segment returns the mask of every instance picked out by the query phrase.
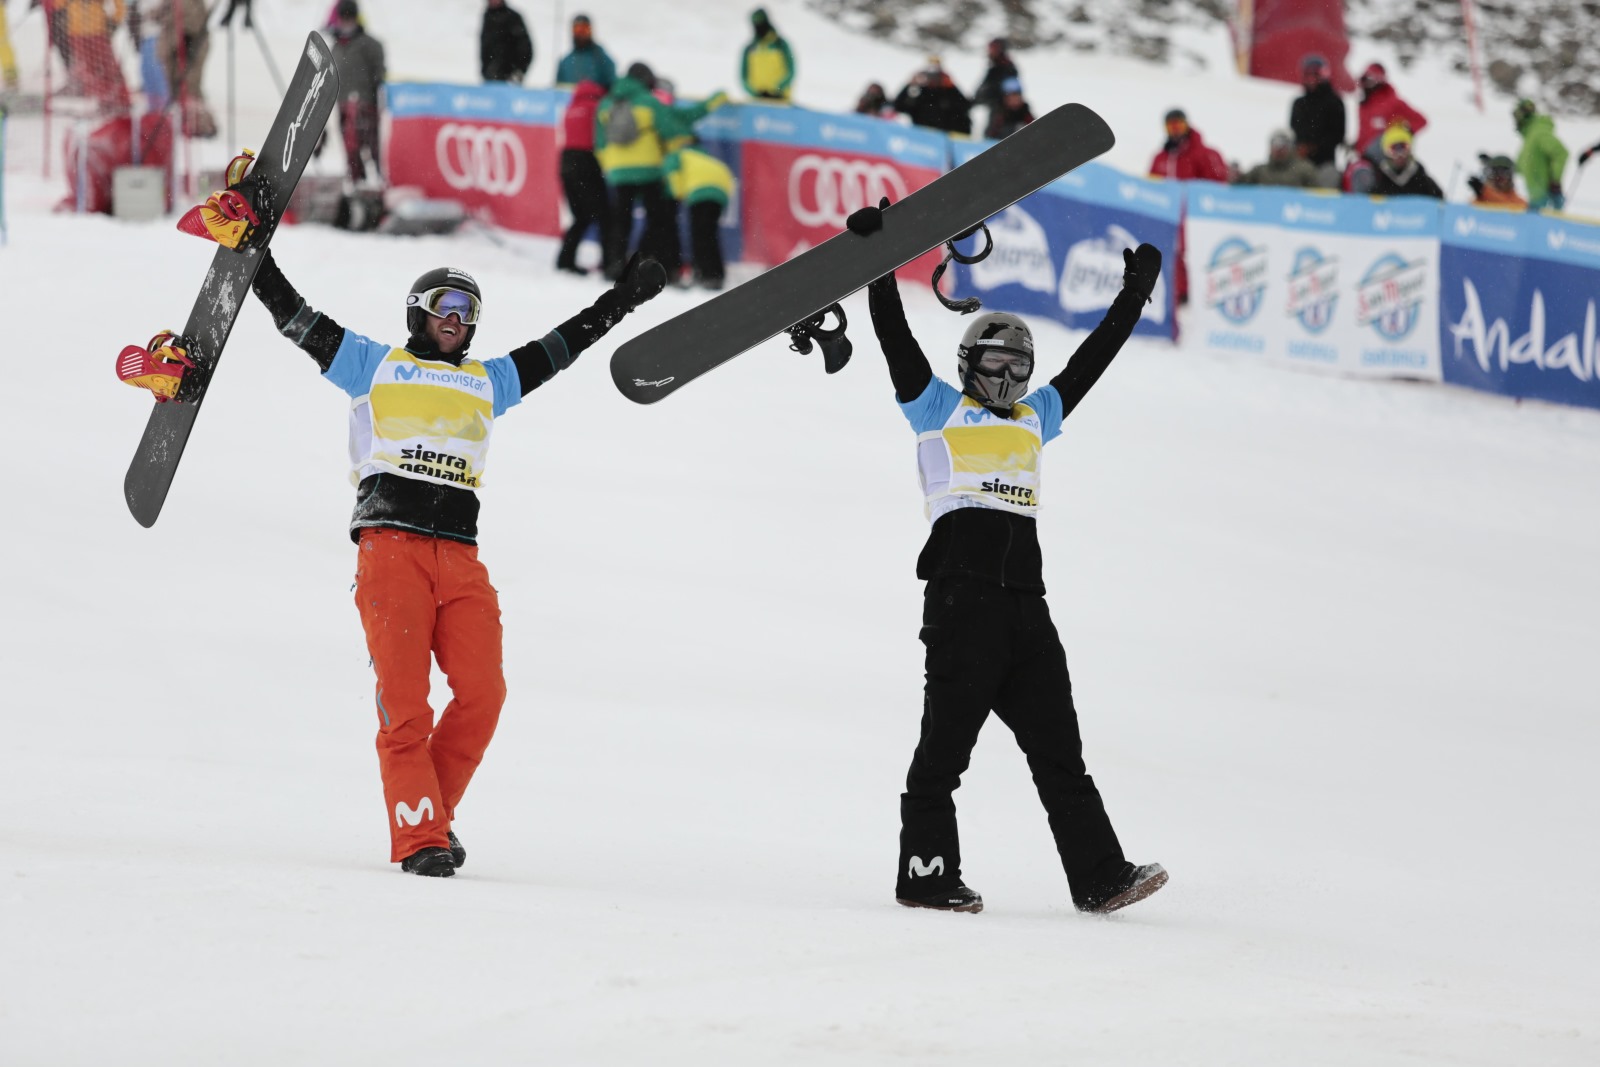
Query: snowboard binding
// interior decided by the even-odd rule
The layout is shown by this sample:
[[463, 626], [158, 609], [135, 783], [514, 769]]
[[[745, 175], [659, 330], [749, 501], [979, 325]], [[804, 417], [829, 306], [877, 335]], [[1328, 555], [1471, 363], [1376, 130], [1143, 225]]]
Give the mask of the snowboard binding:
[[[977, 311], [983, 306], [976, 296], [957, 300], [948, 299], [940, 290], [940, 281], [951, 260], [968, 265], [977, 263], [988, 257], [993, 249], [992, 236], [985, 222], [977, 225], [945, 242], [946, 252], [944, 258], [932, 273], [931, 282], [936, 297], [948, 309], [961, 314], [969, 314]], [[982, 250], [969, 256], [960, 252], [956, 247], [956, 242], [973, 235], [980, 230], [984, 233], [985, 244]]]
[[260, 183], [246, 176], [256, 157], [252, 150], [246, 149], [229, 163], [225, 173], [226, 188], [211, 195], [203, 205], [192, 208], [181, 217], [177, 225], [180, 231], [211, 240], [236, 251], [248, 247], [262, 221], [253, 202]]
[[188, 356], [190, 341], [165, 329], [152, 337], [145, 347], [130, 345], [124, 348], [118, 358], [116, 366], [118, 377], [128, 384], [150, 390], [160, 404], [175, 399], [181, 386], [185, 371], [194, 368], [195, 364]]
[[[821, 347], [825, 370], [829, 374], [836, 373], [848, 363], [854, 348], [845, 333], [847, 322], [845, 314], [840, 304], [834, 303], [806, 319], [786, 328], [792, 339], [790, 349], [805, 355], [812, 351], [813, 343]], [[837, 317], [837, 326], [827, 329], [823, 324], [830, 312]]]

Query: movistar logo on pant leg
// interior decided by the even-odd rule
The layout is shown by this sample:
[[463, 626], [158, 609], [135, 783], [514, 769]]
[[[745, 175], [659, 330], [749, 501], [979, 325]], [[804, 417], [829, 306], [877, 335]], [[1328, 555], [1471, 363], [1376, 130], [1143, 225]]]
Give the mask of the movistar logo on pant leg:
[[942, 875], [944, 871], [944, 862], [942, 856], [934, 856], [925, 866], [919, 856], [911, 856], [908, 866], [908, 877], [936, 875]]
[[414, 809], [402, 800], [395, 804], [395, 818], [397, 827], [416, 826], [425, 820], [432, 821], [434, 817], [434, 808], [431, 798], [424, 796]]

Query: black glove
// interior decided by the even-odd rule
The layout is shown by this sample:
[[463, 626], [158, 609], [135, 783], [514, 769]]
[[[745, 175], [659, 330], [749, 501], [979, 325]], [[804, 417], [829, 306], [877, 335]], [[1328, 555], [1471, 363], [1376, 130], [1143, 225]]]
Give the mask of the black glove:
[[636, 252], [628, 261], [609, 293], [625, 312], [630, 312], [662, 292], [667, 283], [667, 274], [663, 266], [653, 258]]
[[1125, 263], [1124, 290], [1138, 294], [1148, 303], [1160, 276], [1162, 257], [1160, 251], [1150, 243], [1143, 243], [1135, 250], [1124, 249], [1123, 255]]
[[847, 219], [847, 228], [858, 235], [867, 236], [882, 229], [882, 213], [891, 204], [887, 196], [881, 198], [878, 207], [864, 207], [850, 214]]
[[1478, 177], [1474, 176], [1468, 178], [1467, 182], [1469, 186], [1473, 191], [1474, 195], [1481, 198], [1484, 191], [1484, 181]]
[[1585, 165], [1588, 161], [1595, 153], [1597, 149], [1600, 149], [1600, 144], [1589, 148], [1580, 153], [1578, 159], [1579, 166]]

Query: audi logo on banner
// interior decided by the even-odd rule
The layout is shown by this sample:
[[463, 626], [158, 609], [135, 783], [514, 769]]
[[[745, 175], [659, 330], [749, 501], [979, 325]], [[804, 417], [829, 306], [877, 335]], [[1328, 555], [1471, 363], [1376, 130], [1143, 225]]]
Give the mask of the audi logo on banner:
[[805, 227], [844, 228], [848, 214], [865, 206], [878, 204], [881, 197], [888, 196], [896, 203], [907, 195], [907, 188], [899, 172], [890, 164], [878, 161], [805, 154], [796, 159], [789, 173], [789, 205], [794, 218]]
[[523, 142], [510, 128], [447, 123], [440, 127], [436, 137], [436, 159], [441, 174], [452, 188], [460, 191], [475, 190], [491, 195], [513, 197], [523, 189], [528, 175], [527, 157]]

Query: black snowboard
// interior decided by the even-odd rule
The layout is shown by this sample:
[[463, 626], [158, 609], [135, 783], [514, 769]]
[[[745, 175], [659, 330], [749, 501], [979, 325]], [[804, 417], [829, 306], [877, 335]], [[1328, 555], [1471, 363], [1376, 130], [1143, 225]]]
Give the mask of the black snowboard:
[[1097, 114], [1081, 104], [1068, 104], [1052, 111], [884, 211], [882, 230], [867, 237], [846, 231], [621, 345], [611, 360], [612, 378], [624, 396], [639, 403], [655, 402], [725, 362], [811, 316], [942, 243], [969, 230], [1113, 146], [1113, 132]]
[[125, 497], [133, 517], [146, 528], [153, 525], [160, 513], [208, 387], [243, 300], [247, 296], [262, 255], [339, 97], [339, 82], [329, 46], [319, 34], [310, 35], [288, 91], [249, 174], [264, 187], [254, 199], [260, 223], [249, 245], [241, 252], [219, 246], [182, 333], [192, 343], [187, 353], [195, 366], [185, 373], [175, 402], [155, 403], [144, 433], [124, 480]]

